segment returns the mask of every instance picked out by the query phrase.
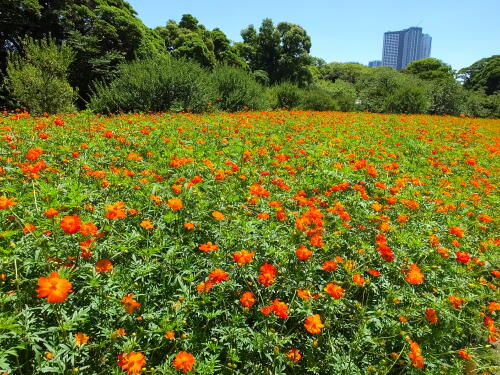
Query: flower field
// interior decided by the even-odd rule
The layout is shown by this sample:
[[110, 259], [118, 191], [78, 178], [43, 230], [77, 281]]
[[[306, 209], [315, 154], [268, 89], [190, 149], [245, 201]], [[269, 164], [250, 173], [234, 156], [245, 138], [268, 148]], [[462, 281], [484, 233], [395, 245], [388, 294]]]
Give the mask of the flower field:
[[446, 374], [495, 374], [498, 369], [493, 345], [498, 339], [499, 298], [498, 163], [500, 120], [481, 120], [469, 118], [299, 111], [193, 114], [140, 114], [105, 117], [84, 112], [73, 115], [34, 118], [22, 113], [0, 116], [0, 373], [16, 374]]

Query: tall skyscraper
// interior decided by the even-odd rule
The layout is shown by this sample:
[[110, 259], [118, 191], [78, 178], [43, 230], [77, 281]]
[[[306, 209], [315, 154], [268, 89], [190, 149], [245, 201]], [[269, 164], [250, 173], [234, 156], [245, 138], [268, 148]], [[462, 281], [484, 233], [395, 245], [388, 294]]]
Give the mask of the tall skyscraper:
[[407, 29], [399, 31], [391, 31], [384, 33], [382, 65], [392, 67], [397, 70], [404, 69], [410, 62], [429, 57], [430, 53], [432, 38], [427, 34], [422, 34], [422, 28], [418, 27], [412, 27]]
[[370, 61], [368, 65], [370, 67], [377, 67], [382, 66], [382, 61], [380, 60], [372, 60], [374, 61]]

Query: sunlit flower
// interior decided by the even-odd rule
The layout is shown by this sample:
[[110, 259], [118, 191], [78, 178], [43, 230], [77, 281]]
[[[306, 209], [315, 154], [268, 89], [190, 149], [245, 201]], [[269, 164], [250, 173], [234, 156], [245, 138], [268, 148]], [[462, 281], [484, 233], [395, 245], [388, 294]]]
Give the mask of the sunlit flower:
[[128, 374], [139, 374], [144, 366], [145, 366], [146, 362], [142, 353], [132, 352], [127, 354], [123, 353], [118, 355], [118, 364], [122, 369], [127, 371]]
[[135, 309], [141, 305], [140, 303], [133, 299], [134, 295], [134, 293], [131, 293], [122, 298], [120, 302], [121, 302], [125, 305], [124, 306], [125, 311], [131, 314], [133, 314]]
[[316, 334], [321, 332], [321, 331], [325, 326], [321, 321], [320, 315], [319, 314], [315, 314], [307, 317], [304, 326], [309, 333]]
[[59, 274], [56, 272], [52, 272], [48, 278], [42, 277], [39, 278], [38, 283], [39, 288], [37, 289], [38, 295], [36, 296], [42, 298], [47, 297], [47, 302], [52, 303], [62, 302], [66, 300], [70, 292], [72, 292], [72, 285], [67, 279], [63, 279], [59, 278]]
[[89, 339], [89, 337], [83, 333], [81, 332], [76, 332], [78, 333], [74, 334], [74, 339], [77, 346], [79, 347], [83, 345], [88, 343]]
[[193, 355], [187, 352], [179, 352], [176, 356], [173, 362], [173, 366], [178, 370], [182, 371], [185, 373], [191, 370], [196, 362], [196, 361]]

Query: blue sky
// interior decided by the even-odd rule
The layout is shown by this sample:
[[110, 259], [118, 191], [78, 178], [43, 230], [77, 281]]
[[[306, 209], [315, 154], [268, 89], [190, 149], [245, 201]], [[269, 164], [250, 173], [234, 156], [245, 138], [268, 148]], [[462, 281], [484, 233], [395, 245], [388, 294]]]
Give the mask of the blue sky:
[[165, 25], [169, 19], [179, 21], [183, 13], [190, 13], [209, 29], [218, 27], [233, 41], [241, 41], [240, 31], [251, 24], [259, 26], [264, 18], [271, 18], [276, 24], [283, 21], [299, 24], [307, 31], [312, 41], [311, 54], [330, 62], [336, 61], [341, 62], [355, 61], [366, 64], [371, 60], [381, 60], [383, 35], [385, 31], [399, 30], [417, 25], [423, 28], [423, 32], [433, 36], [431, 56], [442, 60], [456, 69], [468, 66], [479, 59], [500, 53], [500, 0], [396, 0], [301, 0], [256, 0], [252, 1], [208, 0], [186, 0], [178, 1], [156, 0], [128, 0], [144, 23], [150, 27]]

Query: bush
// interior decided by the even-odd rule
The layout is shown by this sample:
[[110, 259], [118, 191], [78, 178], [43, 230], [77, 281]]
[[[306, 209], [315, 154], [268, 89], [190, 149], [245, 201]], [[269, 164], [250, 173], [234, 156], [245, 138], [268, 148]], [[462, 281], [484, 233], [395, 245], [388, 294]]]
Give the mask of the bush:
[[201, 112], [207, 108], [207, 103], [214, 95], [208, 72], [195, 62], [183, 59], [176, 59], [169, 56], [160, 56], [149, 59], [141, 60], [119, 66], [119, 77], [107, 85], [97, 82], [88, 107], [97, 112], [105, 113], [123, 111], [127, 112], [156, 111], [163, 111], [167, 110], [178, 111], [188, 110], [195, 112]]
[[500, 118], [500, 92], [493, 95], [487, 95], [481, 91], [471, 91], [467, 93], [464, 105], [464, 112], [468, 115], [474, 117], [496, 118]]
[[425, 113], [430, 105], [425, 87], [418, 86], [411, 83], [406, 83], [397, 88], [394, 92], [387, 96], [385, 104], [385, 112], [396, 113]]
[[33, 113], [53, 113], [74, 111], [75, 92], [68, 82], [67, 77], [67, 70], [73, 59], [73, 52], [68, 46], [57, 46], [54, 40], [50, 38], [38, 40], [27, 38], [22, 41], [24, 56], [10, 54], [7, 63], [7, 83], [9, 90], [13, 97]]
[[464, 111], [465, 97], [465, 93], [460, 84], [453, 79], [445, 79], [443, 80], [435, 81], [430, 83], [429, 89], [430, 107], [428, 112], [432, 114], [437, 114], [441, 115], [445, 114], [454, 115], [459, 115]]
[[270, 88], [269, 98], [271, 102], [270, 105], [273, 109], [280, 108], [293, 109], [299, 107], [302, 102], [304, 93], [303, 90], [296, 85], [292, 83], [288, 82], [284, 82], [274, 86]]
[[355, 108], [355, 104], [357, 95], [355, 87], [351, 83], [338, 79], [334, 83], [325, 80], [321, 80], [316, 83], [315, 86], [325, 91], [334, 99], [337, 104], [338, 110], [345, 111], [353, 111]]
[[251, 73], [239, 68], [224, 66], [219, 66], [214, 69], [211, 78], [217, 100], [216, 105], [219, 110], [226, 111], [240, 111], [247, 108], [254, 109], [262, 109], [264, 104], [262, 96], [262, 86], [256, 81]]
[[399, 86], [399, 80], [398, 80], [400, 73], [391, 68], [385, 67], [377, 67], [369, 70], [358, 79], [356, 86], [358, 90], [360, 99], [360, 109], [372, 112], [380, 113], [386, 111], [386, 100], [388, 95], [396, 90]]
[[316, 87], [308, 90], [305, 89], [301, 107], [306, 110], [324, 111], [333, 110], [339, 110], [339, 105], [329, 92], [321, 88]]

